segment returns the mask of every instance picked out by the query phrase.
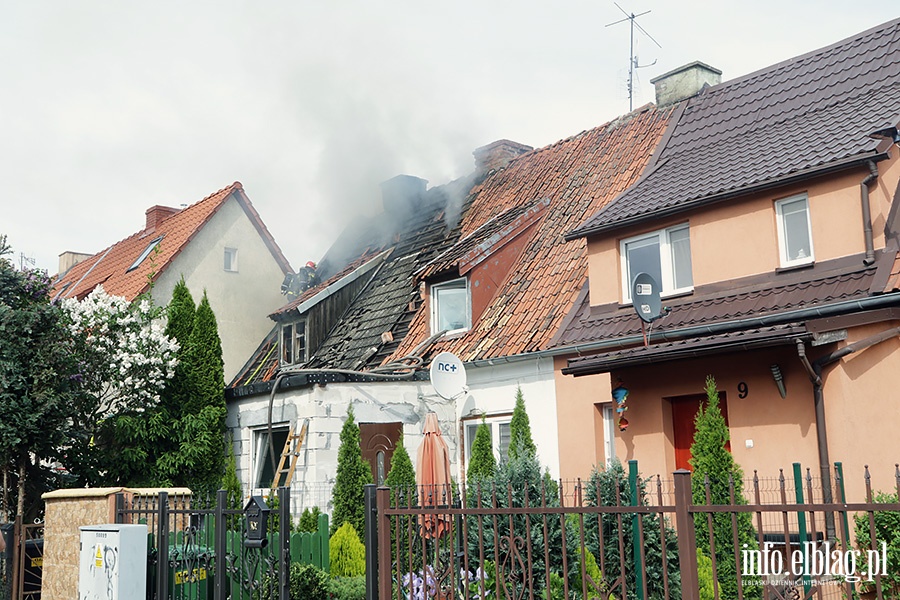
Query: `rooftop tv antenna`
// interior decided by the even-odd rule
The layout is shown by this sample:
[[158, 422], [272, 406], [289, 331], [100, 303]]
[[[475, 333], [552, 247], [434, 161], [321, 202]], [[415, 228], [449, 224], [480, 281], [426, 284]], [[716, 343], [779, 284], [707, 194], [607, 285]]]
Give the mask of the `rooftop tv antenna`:
[[627, 17], [606, 25], [607, 27], [627, 21], [630, 21], [630, 45], [629, 68], [628, 84], [627, 85], [629, 101], [629, 111], [633, 110], [633, 89], [634, 70], [638, 68], [643, 68], [651, 66], [657, 62], [656, 60], [647, 65], [638, 65], [638, 60], [634, 53], [634, 33], [635, 27], [652, 41], [660, 48], [662, 47], [647, 31], [636, 22], [637, 17], [645, 15], [651, 12], [649, 10], [638, 14], [630, 13], [624, 10], [618, 3], [614, 2], [617, 8]]

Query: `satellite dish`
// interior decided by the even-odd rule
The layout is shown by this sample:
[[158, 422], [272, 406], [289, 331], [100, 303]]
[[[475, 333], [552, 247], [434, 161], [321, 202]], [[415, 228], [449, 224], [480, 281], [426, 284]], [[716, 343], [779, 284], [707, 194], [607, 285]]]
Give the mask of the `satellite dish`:
[[465, 369], [460, 359], [450, 352], [442, 352], [433, 359], [429, 370], [431, 382], [438, 395], [447, 400], [451, 400], [465, 391], [467, 380]]
[[635, 278], [632, 285], [632, 302], [635, 310], [640, 318], [648, 324], [659, 317], [662, 309], [660, 295], [660, 289], [659, 285], [651, 275], [645, 272], [641, 272]]

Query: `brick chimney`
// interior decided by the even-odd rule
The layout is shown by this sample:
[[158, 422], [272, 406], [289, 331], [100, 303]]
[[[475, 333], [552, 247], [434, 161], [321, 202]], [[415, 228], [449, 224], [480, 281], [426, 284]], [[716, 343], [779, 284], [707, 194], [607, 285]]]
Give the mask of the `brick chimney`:
[[408, 175], [398, 175], [381, 183], [383, 204], [386, 212], [392, 214], [405, 214], [416, 209], [420, 199], [426, 192], [427, 180]]
[[707, 86], [713, 86], [721, 83], [721, 71], [702, 62], [696, 61], [668, 72], [649, 81], [655, 86], [656, 102], [657, 106], [666, 106], [694, 96]]
[[146, 221], [145, 230], [150, 231], [154, 231], [161, 221], [179, 212], [182, 209], [157, 205], [146, 210]]
[[479, 174], [486, 174], [490, 172], [504, 168], [510, 161], [518, 156], [533, 150], [532, 147], [509, 140], [502, 139], [480, 147], [473, 151], [473, 156], [475, 157], [476, 171]]

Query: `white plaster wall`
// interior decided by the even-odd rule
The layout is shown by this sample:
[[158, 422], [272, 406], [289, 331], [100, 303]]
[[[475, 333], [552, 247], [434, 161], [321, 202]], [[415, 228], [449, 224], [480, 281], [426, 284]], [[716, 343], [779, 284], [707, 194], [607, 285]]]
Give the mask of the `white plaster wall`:
[[494, 365], [479, 367], [466, 365], [469, 391], [465, 398], [458, 400], [458, 418], [483, 413], [489, 415], [496, 413], [513, 412], [517, 387], [521, 386], [534, 441], [536, 445], [540, 462], [547, 467], [554, 478], [559, 478], [559, 448], [553, 362], [552, 358], [534, 358], [510, 363], [498, 362]]
[[[222, 343], [226, 383], [230, 381], [274, 325], [267, 316], [285, 303], [285, 297], [280, 294], [280, 287], [284, 276], [278, 264], [238, 202], [231, 196], [160, 276], [153, 288], [153, 299], [159, 306], [169, 303], [174, 287], [183, 275], [195, 302], [199, 302], [205, 289], [218, 323], [219, 333]], [[224, 271], [224, 251], [226, 247], [238, 249], [238, 272]]]
[[[450, 450], [451, 467], [455, 472], [457, 463], [456, 404], [435, 395], [429, 382], [381, 382], [357, 384], [341, 383], [310, 386], [278, 393], [273, 403], [273, 425], [293, 425], [298, 431], [304, 419], [309, 418], [309, 427], [292, 485], [292, 512], [297, 513], [308, 507], [317, 506], [330, 514], [331, 489], [335, 480], [340, 431], [346, 418], [348, 406], [353, 405], [356, 422], [402, 422], [405, 446], [415, 466], [418, 447], [421, 441], [424, 416], [430, 411], [435, 412]], [[269, 395], [261, 395], [230, 402], [227, 424], [232, 433], [238, 458], [238, 474], [245, 492], [265, 493], [269, 490], [251, 490], [251, 479], [256, 450], [253, 446], [254, 431], [264, 429], [268, 420]], [[282, 448], [276, 448], [276, 454], [280, 454]]]

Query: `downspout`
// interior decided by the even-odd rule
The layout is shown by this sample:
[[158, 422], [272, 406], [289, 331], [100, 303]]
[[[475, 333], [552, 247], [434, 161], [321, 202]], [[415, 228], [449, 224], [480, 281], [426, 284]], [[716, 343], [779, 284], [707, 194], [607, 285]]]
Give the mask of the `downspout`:
[[[831, 484], [830, 463], [825, 420], [822, 370], [846, 356], [900, 335], [900, 327], [895, 327], [873, 335], [848, 345], [822, 356], [811, 363], [806, 353], [805, 343], [801, 340], [796, 341], [798, 355], [802, 364], [807, 372], [813, 385], [818, 452], [823, 485], [823, 503], [828, 504], [833, 501]], [[833, 515], [827, 512], [826, 517], [826, 527], [828, 539], [833, 539], [835, 534]]]
[[864, 261], [864, 266], [870, 266], [875, 262], [874, 252], [873, 231], [869, 198], [869, 186], [878, 176], [878, 172], [876, 162], [869, 160], [868, 165], [871, 172], [860, 182], [861, 204], [863, 223], [863, 229], [866, 253]]

